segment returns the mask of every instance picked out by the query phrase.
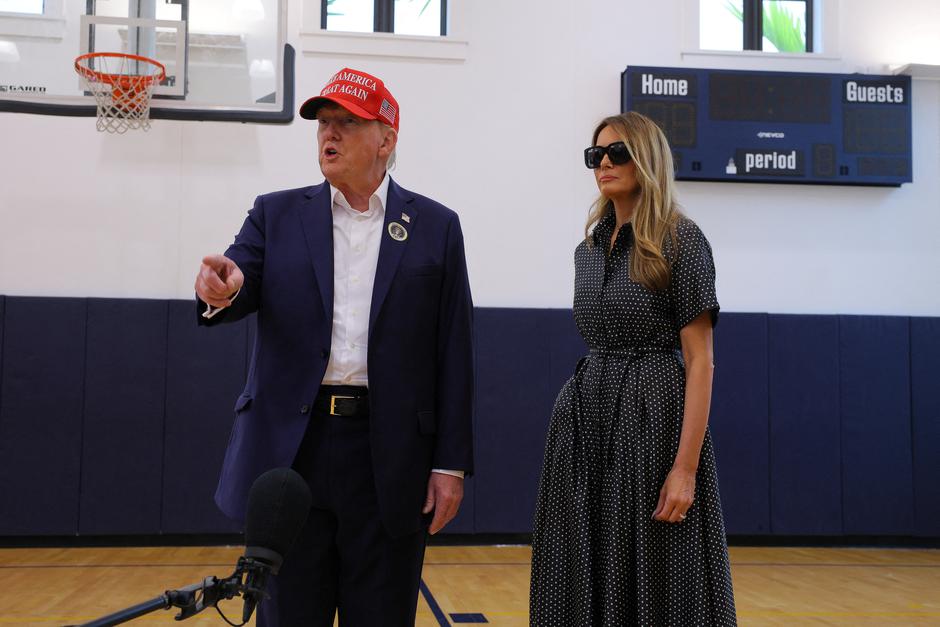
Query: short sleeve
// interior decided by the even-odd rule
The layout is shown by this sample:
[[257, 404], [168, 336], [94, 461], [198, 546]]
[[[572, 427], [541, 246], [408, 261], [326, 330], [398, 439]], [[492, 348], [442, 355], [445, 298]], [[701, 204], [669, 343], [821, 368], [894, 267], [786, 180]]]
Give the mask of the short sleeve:
[[711, 247], [704, 235], [696, 224], [690, 220], [683, 218], [677, 227], [677, 244], [678, 252], [672, 265], [669, 292], [677, 330], [681, 329], [705, 311], [711, 311], [712, 327], [717, 324], [719, 309], [715, 287], [715, 267]]

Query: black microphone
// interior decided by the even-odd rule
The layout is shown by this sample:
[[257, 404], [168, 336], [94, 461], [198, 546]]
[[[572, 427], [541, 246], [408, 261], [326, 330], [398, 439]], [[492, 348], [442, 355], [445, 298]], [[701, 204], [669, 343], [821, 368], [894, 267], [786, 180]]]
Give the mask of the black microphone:
[[[268, 574], [277, 574], [286, 554], [298, 536], [308, 516], [312, 499], [308, 486], [299, 474], [288, 468], [277, 468], [263, 474], [255, 480], [249, 492], [246, 526], [246, 551], [239, 559], [235, 571], [230, 577], [221, 579], [211, 576], [196, 584], [175, 590], [168, 590], [161, 596], [83, 624], [81, 627], [110, 627], [124, 623], [154, 611], [178, 608], [177, 621], [191, 617], [210, 607], [215, 607], [222, 614], [217, 604], [222, 600], [228, 600], [240, 595], [244, 597], [243, 624], [247, 623], [256, 606], [265, 596], [264, 590]], [[223, 615], [226, 622], [233, 624]]]
[[264, 591], [268, 574], [278, 574], [284, 556], [296, 540], [307, 518], [311, 503], [311, 495], [305, 480], [291, 468], [278, 468], [266, 472], [256, 479], [249, 492], [245, 532], [246, 546], [244, 557], [239, 560], [247, 569], [243, 593], [244, 600], [243, 621], [248, 621], [256, 606], [265, 596]]

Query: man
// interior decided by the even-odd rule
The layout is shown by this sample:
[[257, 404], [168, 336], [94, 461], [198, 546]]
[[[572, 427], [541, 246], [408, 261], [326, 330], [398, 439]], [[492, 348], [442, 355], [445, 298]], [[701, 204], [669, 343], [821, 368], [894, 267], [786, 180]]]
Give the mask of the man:
[[346, 68], [334, 75], [319, 95], [304, 102], [299, 115], [316, 120], [320, 167], [327, 181], [316, 186], [260, 195], [226, 254], [204, 257], [196, 282], [200, 325], [231, 322], [257, 311], [257, 334], [246, 387], [235, 406], [236, 417], [215, 499], [226, 514], [243, 519], [248, 489], [256, 477], [269, 468], [292, 465], [309, 483], [314, 502], [303, 532], [268, 589], [271, 597], [259, 606], [259, 627], [331, 626], [337, 609], [342, 627], [413, 625], [427, 531], [434, 534], [456, 515], [463, 493], [463, 473], [472, 471], [471, 403], [472, 399], [471, 304], [461, 229], [456, 214], [434, 201], [399, 187], [386, 173], [396, 147], [399, 125], [398, 104], [381, 80], [366, 73]]

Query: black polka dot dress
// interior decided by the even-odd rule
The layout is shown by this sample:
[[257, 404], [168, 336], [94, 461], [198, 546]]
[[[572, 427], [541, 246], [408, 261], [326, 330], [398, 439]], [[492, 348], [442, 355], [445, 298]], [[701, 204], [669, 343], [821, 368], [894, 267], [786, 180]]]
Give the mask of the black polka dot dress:
[[682, 427], [685, 380], [678, 330], [707, 310], [717, 322], [714, 263], [708, 241], [692, 221], [682, 217], [677, 228], [678, 247], [667, 244], [663, 253], [673, 263], [669, 289], [653, 292], [629, 278], [629, 258], [634, 242], [630, 224], [622, 226], [610, 255], [606, 254], [615, 225], [612, 211], [594, 228], [594, 247], [582, 241], [575, 253], [575, 276], [574, 320], [590, 349], [557, 397], [549, 429], [534, 525], [529, 624], [539, 627], [662, 626], [736, 625], [736, 617], [712, 442], [706, 431], [697, 474], [694, 503], [681, 523], [652, 521], [662, 485], [674, 462]]

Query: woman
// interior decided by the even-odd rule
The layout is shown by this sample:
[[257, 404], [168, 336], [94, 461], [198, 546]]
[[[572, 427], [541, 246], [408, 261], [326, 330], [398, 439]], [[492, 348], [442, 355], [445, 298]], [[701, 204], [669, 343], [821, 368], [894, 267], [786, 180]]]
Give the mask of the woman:
[[675, 197], [672, 156], [665, 136], [649, 118], [633, 112], [604, 119], [594, 131], [592, 146], [585, 151], [585, 164], [594, 171], [600, 195], [588, 220], [585, 240], [575, 250], [574, 314], [578, 328], [590, 348], [557, 398], [549, 430], [534, 526], [530, 616], [532, 626], [735, 625], [736, 617], [713, 451], [707, 427], [712, 378], [712, 329], [718, 318], [711, 247], [698, 227], [680, 212]]

